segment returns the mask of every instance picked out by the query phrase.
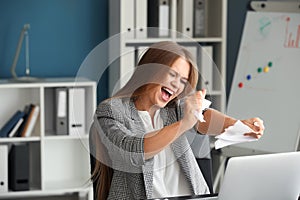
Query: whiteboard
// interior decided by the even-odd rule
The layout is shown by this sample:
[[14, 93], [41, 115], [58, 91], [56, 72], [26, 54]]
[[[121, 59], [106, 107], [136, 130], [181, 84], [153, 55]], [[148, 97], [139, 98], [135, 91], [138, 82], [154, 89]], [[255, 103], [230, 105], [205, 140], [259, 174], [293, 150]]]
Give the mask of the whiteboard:
[[257, 116], [263, 119], [266, 128], [263, 136], [259, 141], [244, 143], [235, 146], [255, 151], [270, 153], [296, 151], [299, 140], [300, 124], [300, 14], [292, 13], [282, 13], [260, 12], [248, 11], [245, 23], [237, 61], [227, 108], [227, 114], [238, 119], [244, 119]]

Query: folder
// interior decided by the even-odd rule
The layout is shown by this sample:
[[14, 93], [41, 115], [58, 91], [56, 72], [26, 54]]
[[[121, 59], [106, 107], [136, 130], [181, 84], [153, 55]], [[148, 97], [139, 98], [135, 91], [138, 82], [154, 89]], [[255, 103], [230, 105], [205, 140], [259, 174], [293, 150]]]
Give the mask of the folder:
[[57, 135], [67, 135], [68, 133], [68, 105], [67, 107], [68, 102], [67, 97], [68, 97], [67, 88], [55, 88], [56, 104], [55, 108], [56, 110], [55, 114], [56, 132]]
[[11, 131], [21, 118], [23, 118], [25, 114], [24, 112], [18, 110], [18, 111], [15, 112], [13, 116], [9, 119], [1, 129], [0, 132], [0, 137], [8, 137], [10, 132], [11, 132]]
[[177, 0], [177, 17], [178, 15], [177, 22], [177, 31], [179, 32], [179, 36], [189, 37], [193, 37], [193, 6], [194, 0]]
[[83, 88], [69, 88], [68, 91], [68, 110], [69, 124], [68, 128], [69, 132], [69, 135], [73, 135], [77, 136], [86, 134], [85, 133], [85, 115], [86, 117], [85, 109], [86, 105], [85, 104], [85, 89]]
[[136, 34], [136, 38], [146, 38], [147, 36], [147, 0], [135, 0], [135, 14], [136, 24], [135, 28]]
[[6, 145], [0, 145], [0, 178], [0, 193], [3, 193], [8, 192], [8, 146]]
[[[127, 0], [125, 1], [121, 0], [123, 1], [118, 1], [121, 5], [121, 20], [120, 18], [121, 24], [121, 33], [125, 33], [125, 38], [128, 39], [134, 39], [135, 35], [135, 30], [134, 32], [135, 26], [135, 19], [134, 21], [135, 13], [135, 0]], [[115, 12], [118, 12], [118, 10], [115, 10]]]
[[148, 21], [147, 19], [148, 27], [148, 37], [169, 37], [170, 33], [169, 34], [170, 24], [170, 0], [148, 0]]
[[213, 58], [213, 46], [202, 46], [202, 48], [200, 50], [201, 55], [200, 56], [200, 70], [201, 78], [200, 76], [201, 84], [201, 88], [205, 88], [208, 92], [213, 90], [213, 69], [214, 65]]
[[194, 37], [203, 37], [207, 36], [207, 4], [206, 0], [194, 0], [194, 29], [193, 27], [194, 32], [194, 34], [193, 32]]

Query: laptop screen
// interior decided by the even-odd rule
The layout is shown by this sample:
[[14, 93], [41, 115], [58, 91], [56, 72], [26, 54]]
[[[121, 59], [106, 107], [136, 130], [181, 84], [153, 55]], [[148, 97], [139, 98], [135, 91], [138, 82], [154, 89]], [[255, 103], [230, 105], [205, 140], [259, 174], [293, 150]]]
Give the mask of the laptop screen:
[[291, 152], [287, 153], [281, 153], [258, 155], [252, 156], [234, 157], [229, 160], [219, 194], [219, 200], [248, 200], [261, 199], [284, 200], [297, 200], [300, 193], [300, 152]]

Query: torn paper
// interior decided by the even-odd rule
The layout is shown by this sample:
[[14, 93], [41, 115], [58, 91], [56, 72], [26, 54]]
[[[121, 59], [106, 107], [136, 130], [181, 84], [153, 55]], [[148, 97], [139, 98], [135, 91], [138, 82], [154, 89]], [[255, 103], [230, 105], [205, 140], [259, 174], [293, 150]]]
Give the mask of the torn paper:
[[208, 99], [203, 99], [202, 106], [202, 108], [201, 112], [195, 111], [194, 110], [194, 114], [200, 122], [205, 122], [204, 117], [202, 113], [202, 111], [208, 108], [209, 108], [210, 104], [211, 106], [211, 101], [207, 100]]
[[243, 123], [239, 120], [234, 124], [234, 125], [229, 127], [221, 134], [215, 137], [217, 140], [215, 143], [215, 149], [217, 149], [222, 148], [226, 146], [244, 142], [258, 141], [256, 140], [259, 140], [250, 136], [246, 136], [243, 134], [253, 132], [253, 130], [248, 126]]

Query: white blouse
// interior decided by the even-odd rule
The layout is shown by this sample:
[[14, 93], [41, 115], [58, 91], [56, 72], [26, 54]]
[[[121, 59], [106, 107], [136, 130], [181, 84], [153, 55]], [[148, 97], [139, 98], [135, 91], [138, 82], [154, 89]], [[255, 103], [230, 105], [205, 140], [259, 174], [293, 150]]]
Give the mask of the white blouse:
[[[152, 198], [157, 198], [177, 196], [191, 195], [191, 190], [185, 176], [182, 171], [170, 146], [167, 146], [166, 148], [156, 155], [154, 156], [153, 179], [153, 194]], [[163, 121], [160, 115], [159, 109], [157, 110], [154, 117], [153, 126], [150, 115], [147, 111], [138, 111], [140, 117], [145, 127], [147, 133], [163, 128]]]

